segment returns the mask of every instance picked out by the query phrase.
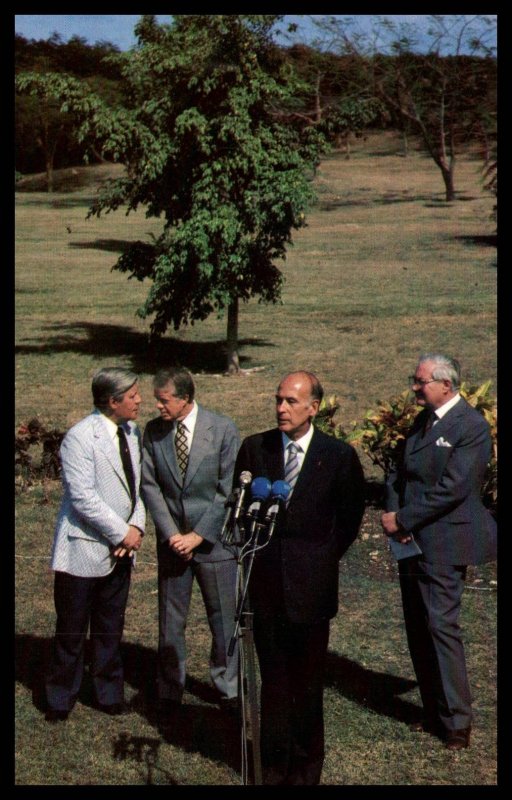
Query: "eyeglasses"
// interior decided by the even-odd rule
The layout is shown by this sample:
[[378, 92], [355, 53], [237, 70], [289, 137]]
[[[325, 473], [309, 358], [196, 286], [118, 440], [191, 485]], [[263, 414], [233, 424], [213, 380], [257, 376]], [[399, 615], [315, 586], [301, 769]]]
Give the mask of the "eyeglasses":
[[420, 386], [424, 386], [432, 382], [438, 382], [442, 380], [440, 379], [432, 379], [428, 380], [418, 379], [417, 377], [413, 376], [409, 376], [408, 381], [409, 379], [409, 384], [412, 386], [416, 385]]

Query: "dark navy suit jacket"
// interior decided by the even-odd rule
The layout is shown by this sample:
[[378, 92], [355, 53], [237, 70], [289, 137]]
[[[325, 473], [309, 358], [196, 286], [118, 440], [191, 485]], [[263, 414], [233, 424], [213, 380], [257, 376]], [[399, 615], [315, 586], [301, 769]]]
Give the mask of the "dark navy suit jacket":
[[399, 510], [399, 520], [406, 530], [413, 532], [427, 562], [456, 565], [478, 564], [496, 559], [497, 553], [497, 527], [495, 519], [482, 503], [481, 489], [491, 452], [492, 442], [488, 423], [482, 415], [461, 398], [428, 432], [424, 432], [427, 410], [419, 413], [407, 438], [402, 463], [387, 481], [387, 510]]
[[[249, 584], [249, 595], [255, 612], [282, 613], [293, 623], [316, 623], [334, 616], [338, 609], [339, 559], [356, 538], [364, 510], [364, 478], [360, 461], [353, 447], [315, 429], [293, 492], [288, 508], [281, 508], [270, 544], [256, 554]], [[235, 468], [235, 478], [244, 470], [249, 470], [254, 477], [267, 477], [271, 482], [284, 479], [284, 457], [281, 431], [273, 429], [247, 438], [242, 443]]]

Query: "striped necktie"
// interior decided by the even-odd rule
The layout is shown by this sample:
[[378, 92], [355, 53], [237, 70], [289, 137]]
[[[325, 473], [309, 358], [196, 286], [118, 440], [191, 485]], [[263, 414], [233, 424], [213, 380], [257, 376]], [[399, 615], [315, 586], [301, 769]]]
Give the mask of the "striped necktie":
[[288, 447], [288, 455], [285, 467], [285, 481], [290, 485], [291, 489], [290, 495], [288, 497], [287, 504], [289, 503], [294, 486], [297, 480], [300, 469], [297, 453], [302, 452], [301, 447], [292, 442]]
[[176, 454], [182, 477], [184, 477], [187, 469], [188, 459], [188, 446], [186, 434], [186, 427], [182, 422], [178, 422], [175, 437], [175, 444]]

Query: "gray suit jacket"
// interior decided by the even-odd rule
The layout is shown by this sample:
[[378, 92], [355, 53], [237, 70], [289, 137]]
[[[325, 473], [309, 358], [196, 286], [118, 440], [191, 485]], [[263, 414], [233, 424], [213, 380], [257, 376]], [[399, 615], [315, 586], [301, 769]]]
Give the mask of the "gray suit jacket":
[[[139, 495], [132, 513], [132, 503], [119, 452], [111, 438], [99, 411], [95, 411], [71, 428], [63, 439], [60, 452], [64, 493], [56, 524], [51, 563], [53, 569], [84, 577], [99, 577], [107, 574], [115, 567], [116, 560], [111, 554], [111, 549], [120, 544], [128, 532], [129, 523], [144, 531], [145, 523], [145, 508]], [[140, 484], [141, 464], [141, 436], [138, 427], [133, 422], [126, 422], [125, 427], [137, 488]]]
[[412, 531], [427, 561], [455, 565], [479, 564], [496, 559], [497, 552], [497, 523], [481, 501], [481, 489], [492, 446], [489, 425], [482, 415], [462, 398], [425, 434], [424, 423], [428, 413], [425, 409], [417, 417], [407, 438], [402, 466], [390, 475], [387, 484], [387, 510], [399, 510], [399, 520], [407, 531]]
[[183, 481], [175, 453], [173, 424], [159, 418], [150, 421], [144, 430], [141, 492], [156, 527], [159, 561], [176, 558], [167, 544], [168, 539], [177, 532], [196, 531], [204, 540], [194, 552], [194, 558], [198, 561], [219, 561], [233, 558], [233, 553], [222, 545], [219, 539], [225, 514], [225, 503], [231, 491], [235, 461], [239, 446], [239, 435], [235, 424], [228, 417], [211, 412], [199, 405], [195, 429], [189, 456], [187, 471]]

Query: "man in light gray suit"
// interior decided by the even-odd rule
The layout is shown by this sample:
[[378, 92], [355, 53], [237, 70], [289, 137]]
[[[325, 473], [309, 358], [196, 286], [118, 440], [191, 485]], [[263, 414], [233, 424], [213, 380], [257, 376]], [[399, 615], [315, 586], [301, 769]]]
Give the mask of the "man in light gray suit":
[[238, 647], [230, 657], [228, 651], [235, 621], [237, 568], [236, 554], [221, 543], [220, 536], [232, 483], [234, 466], [239, 444], [239, 435], [235, 425], [228, 417], [211, 412], [196, 403], [194, 383], [189, 372], [179, 367], [158, 372], [154, 379], [154, 392], [160, 416], [147, 424], [144, 434], [141, 493], [155, 523], [157, 542], [159, 602], [159, 633], [157, 679], [161, 724], [168, 725], [181, 705], [186, 679], [186, 649], [185, 632], [194, 576], [198, 582], [205, 605], [212, 638], [210, 657], [210, 675], [221, 705], [228, 711], [236, 710], [238, 694]]
[[415, 539], [422, 553], [399, 560], [400, 583], [408, 643], [422, 698], [424, 718], [411, 727], [442, 737], [448, 750], [460, 750], [469, 746], [472, 720], [471, 697], [466, 668], [464, 650], [458, 620], [467, 566], [495, 560], [497, 553], [497, 523], [481, 501], [481, 488], [491, 453], [492, 443], [489, 426], [485, 418], [460, 396], [460, 367], [456, 360], [441, 354], [425, 354], [420, 358], [411, 382], [418, 405], [425, 407], [417, 416], [406, 441], [402, 462], [387, 482], [387, 510], [381, 517], [384, 533], [405, 544]]
[[47, 721], [54, 722], [66, 719], [75, 703], [83, 677], [85, 639], [90, 624], [91, 652], [90, 670], [96, 707], [111, 715], [125, 714], [123, 670], [120, 648], [134, 552], [140, 548], [145, 524], [145, 509], [139, 494], [141, 463], [141, 435], [135, 423], [141, 401], [136, 374], [121, 366], [100, 369], [92, 379], [92, 391], [95, 410], [69, 430], [63, 440], [60, 452], [64, 493], [56, 525], [51, 562], [54, 572], [54, 596], [57, 619], [52, 660], [46, 677]]

